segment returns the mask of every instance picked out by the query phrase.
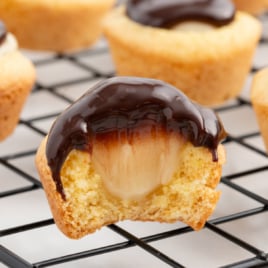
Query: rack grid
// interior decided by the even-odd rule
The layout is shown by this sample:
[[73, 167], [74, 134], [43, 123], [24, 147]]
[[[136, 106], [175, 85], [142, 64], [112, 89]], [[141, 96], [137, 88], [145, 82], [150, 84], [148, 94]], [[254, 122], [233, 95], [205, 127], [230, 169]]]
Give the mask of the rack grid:
[[[196, 232], [181, 223], [171, 224], [143, 223], [124, 222], [104, 227], [98, 232], [79, 241], [73, 241], [63, 237], [56, 227], [52, 218], [45, 199], [41, 184], [34, 166], [34, 158], [37, 147], [58, 114], [97, 81], [114, 75], [114, 68], [105, 39], [92, 48], [71, 54], [36, 53], [28, 51], [22, 51], [33, 60], [37, 70], [37, 81], [23, 112], [18, 126], [14, 134], [0, 145], [0, 267], [109, 267], [170, 267], [233, 267], [237, 268], [250, 267], [268, 267], [268, 160], [251, 105], [249, 97], [249, 87], [252, 76], [258, 69], [268, 65], [268, 35], [264, 30], [247, 84], [240, 97], [216, 109], [223, 121], [229, 134], [224, 144], [227, 152], [227, 163], [219, 186], [223, 193], [221, 200], [215, 212], [202, 231]], [[268, 24], [268, 14], [263, 14], [260, 18], [266, 29]]]

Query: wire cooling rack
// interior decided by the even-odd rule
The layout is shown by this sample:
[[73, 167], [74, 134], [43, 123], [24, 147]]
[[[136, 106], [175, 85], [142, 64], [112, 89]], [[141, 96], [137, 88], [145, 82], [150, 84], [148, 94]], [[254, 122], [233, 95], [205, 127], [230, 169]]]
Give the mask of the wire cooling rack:
[[[105, 40], [100, 41], [94, 48], [73, 54], [59, 54], [24, 52], [36, 65], [38, 77], [36, 85], [24, 109], [19, 123], [14, 134], [0, 145], [0, 267], [130, 267], [264, 267], [268, 266], [268, 161], [252, 107], [248, 97], [251, 78], [255, 71], [268, 64], [268, 36], [266, 32], [260, 42], [251, 72], [243, 92], [240, 97], [216, 109], [222, 119], [229, 134], [225, 144], [227, 159], [220, 185], [222, 196], [215, 212], [202, 231], [196, 232], [181, 223], [169, 224], [130, 222], [126, 221], [104, 227], [99, 231], [80, 240], [76, 241], [64, 237], [54, 224], [34, 164], [35, 152], [41, 140], [47, 132], [56, 116], [95, 83], [100, 80], [114, 75], [114, 69]], [[268, 15], [264, 14], [261, 18], [264, 28], [268, 28]]]

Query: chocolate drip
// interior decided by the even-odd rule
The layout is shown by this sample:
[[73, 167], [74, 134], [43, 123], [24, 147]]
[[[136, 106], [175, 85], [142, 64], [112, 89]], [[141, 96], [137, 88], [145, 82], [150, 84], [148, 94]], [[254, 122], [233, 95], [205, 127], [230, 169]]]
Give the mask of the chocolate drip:
[[6, 38], [7, 32], [5, 25], [1, 20], [0, 23], [0, 45], [4, 42]]
[[225, 131], [218, 117], [211, 109], [205, 108], [193, 103], [182, 93], [172, 86], [161, 81], [150, 79], [130, 77], [115, 77], [101, 82], [96, 85], [79, 99], [59, 116], [53, 125], [48, 136], [46, 151], [47, 160], [58, 191], [65, 198], [64, 190], [62, 184], [60, 176], [60, 171], [63, 164], [70, 151], [74, 149], [85, 150], [91, 153], [94, 148], [94, 141], [97, 139], [101, 141], [107, 139], [111, 140], [124, 135], [131, 140], [134, 133], [138, 133], [140, 137], [150, 134], [151, 130], [164, 132], [165, 134], [176, 133], [180, 135], [190, 142], [195, 146], [202, 146], [206, 147], [211, 151], [213, 160], [217, 162], [217, 147], [219, 143], [226, 135]]
[[205, 21], [217, 26], [225, 25], [229, 23], [233, 20], [235, 13], [235, 7], [231, 1], [232, 0], [129, 0], [127, 3], [127, 9], [126, 11], [129, 18], [139, 23], [155, 27], [167, 27], [170, 25], [184, 21], [190, 20]]

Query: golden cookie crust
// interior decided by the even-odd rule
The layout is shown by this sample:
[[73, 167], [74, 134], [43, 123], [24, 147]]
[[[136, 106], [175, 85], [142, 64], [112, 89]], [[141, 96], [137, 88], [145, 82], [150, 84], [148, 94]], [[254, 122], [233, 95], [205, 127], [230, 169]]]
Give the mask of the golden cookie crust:
[[101, 21], [104, 15], [113, 5], [116, 0], [100, 0], [96, 1], [92, 0], [33, 0], [2, 0], [0, 3], [0, 16], [7, 26], [10, 32], [14, 33], [18, 40], [20, 47], [29, 49], [42, 50], [50, 50], [60, 52], [79, 49], [87, 47], [93, 44], [100, 36], [102, 31], [101, 26]]
[[267, 153], [268, 151], [268, 68], [266, 68], [262, 70], [257, 72], [254, 76], [251, 89], [251, 99], [253, 106], [257, 119], [260, 129], [261, 133], [266, 149]]
[[35, 80], [35, 70], [33, 64], [24, 56], [18, 51], [13, 51], [15, 52], [10, 52], [0, 57], [0, 141], [4, 140], [8, 136], [13, 132], [18, 122], [20, 113], [22, 109], [27, 97], [31, 90]]
[[196, 230], [200, 230], [204, 225], [206, 221], [213, 211], [220, 196], [220, 192], [214, 189], [220, 181], [222, 165], [225, 161], [225, 152], [223, 146], [219, 144], [218, 151], [218, 162], [213, 162], [211, 154], [206, 148], [201, 147], [197, 148], [188, 142], [183, 151], [183, 159], [178, 170], [171, 181], [167, 184], [161, 186], [145, 197], [139, 200], [123, 200], [113, 196], [107, 192], [99, 175], [95, 173], [88, 153], [74, 150], [69, 155], [62, 168], [61, 177], [67, 199], [65, 201], [59, 192], [57, 192], [56, 187], [51, 175], [51, 171], [47, 163], [46, 154], [46, 145], [47, 137], [42, 142], [36, 154], [36, 164], [53, 216], [58, 227], [66, 236], [76, 239], [93, 232], [106, 225], [127, 219], [133, 220], [166, 222], [170, 223], [181, 220]]
[[259, 0], [255, 1], [249, 0], [233, 0], [233, 1], [237, 8], [238, 9], [242, 11], [248, 12], [252, 14], [257, 15], [263, 12], [268, 9], [268, 1], [266, 0]]
[[219, 104], [238, 95], [243, 87], [245, 79], [251, 66], [252, 58], [261, 33], [261, 25], [256, 19], [244, 13], [238, 12], [237, 13], [234, 21], [228, 25], [206, 32], [184, 32], [150, 27], [139, 24], [131, 20], [125, 15], [124, 6], [112, 11], [106, 18], [104, 22], [104, 32], [109, 42], [111, 51], [115, 64], [118, 75], [129, 75], [154, 78], [159, 79], [174, 85], [181, 90], [192, 99], [202, 104], [211, 106]]

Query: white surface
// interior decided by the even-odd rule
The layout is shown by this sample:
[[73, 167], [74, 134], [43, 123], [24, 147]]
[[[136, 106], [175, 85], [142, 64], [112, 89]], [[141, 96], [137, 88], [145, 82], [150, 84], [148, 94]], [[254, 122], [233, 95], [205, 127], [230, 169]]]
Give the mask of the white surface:
[[[99, 79], [91, 79], [93, 74], [90, 70], [83, 69], [67, 59], [60, 59], [50, 64], [43, 63], [37, 67], [38, 81], [44, 88], [35, 92], [30, 96], [22, 113], [21, 118], [25, 120], [35, 119], [32, 123], [34, 127], [47, 132], [55, 117], [42, 119], [43, 115], [58, 113], [69, 105], [69, 102], [51, 94], [45, 88], [62, 82], [88, 78], [89, 81], [56, 87], [57, 94], [63, 95], [71, 100], [75, 100], [90, 88]], [[64, 237], [54, 225], [5, 236], [0, 238], [0, 243], [29, 262], [36, 262], [126, 241], [124, 238], [106, 227], [97, 232], [78, 241], [74, 241]], [[199, 232], [191, 232], [150, 243], [150, 245], [187, 267], [216, 267], [253, 257], [251, 253], [206, 228]], [[42, 189], [6, 197], [0, 200], [0, 230], [41, 220], [51, 218], [51, 214]], [[59, 265], [54, 267], [139, 267], [154, 267], [158, 268], [167, 267], [165, 263], [138, 247], [130, 248]], [[223, 224], [219, 226], [234, 235], [261, 249], [268, 251], [268, 212], [259, 215]], [[223, 171], [223, 175], [228, 175], [268, 165], [268, 159], [263, 155], [254, 152], [234, 142], [226, 144], [227, 162]], [[249, 106], [241, 106], [240, 108], [219, 112], [229, 134], [236, 137], [258, 132], [258, 127], [254, 113]], [[24, 125], [20, 124], [12, 136], [0, 145], [0, 156], [8, 156], [12, 158], [14, 154], [32, 151], [36, 149], [43, 136]], [[260, 207], [260, 203], [220, 183], [219, 188], [222, 192], [222, 197], [211, 219]], [[117, 224], [137, 237], [143, 237], [183, 227], [182, 223], [168, 224], [132, 222], [127, 221]], [[91, 55], [90, 50], [87, 54], [71, 55], [81, 63], [104, 74], [110, 74], [114, 69], [110, 54], [104, 53]], [[233, 182], [267, 199], [268, 195], [268, 184], [267, 180], [268, 170], [260, 173], [241, 177]], [[0, 164], [0, 188], [1, 192], [32, 185], [16, 172]], [[37, 174], [34, 164], [34, 154], [26, 156], [16, 157], [10, 160], [10, 164], [29, 175], [37, 179]], [[268, 65], [267, 43], [259, 48], [254, 61], [256, 67]], [[33, 53], [25, 51], [25, 54], [35, 61], [53, 59], [53, 53]], [[246, 138], [245, 142], [264, 152], [264, 147], [261, 137], [257, 136]], [[249, 99], [249, 88], [251, 79], [249, 78], [242, 95], [244, 99]], [[100, 50], [106, 47], [103, 39], [99, 45]], [[231, 101], [228, 105], [237, 102]]]

